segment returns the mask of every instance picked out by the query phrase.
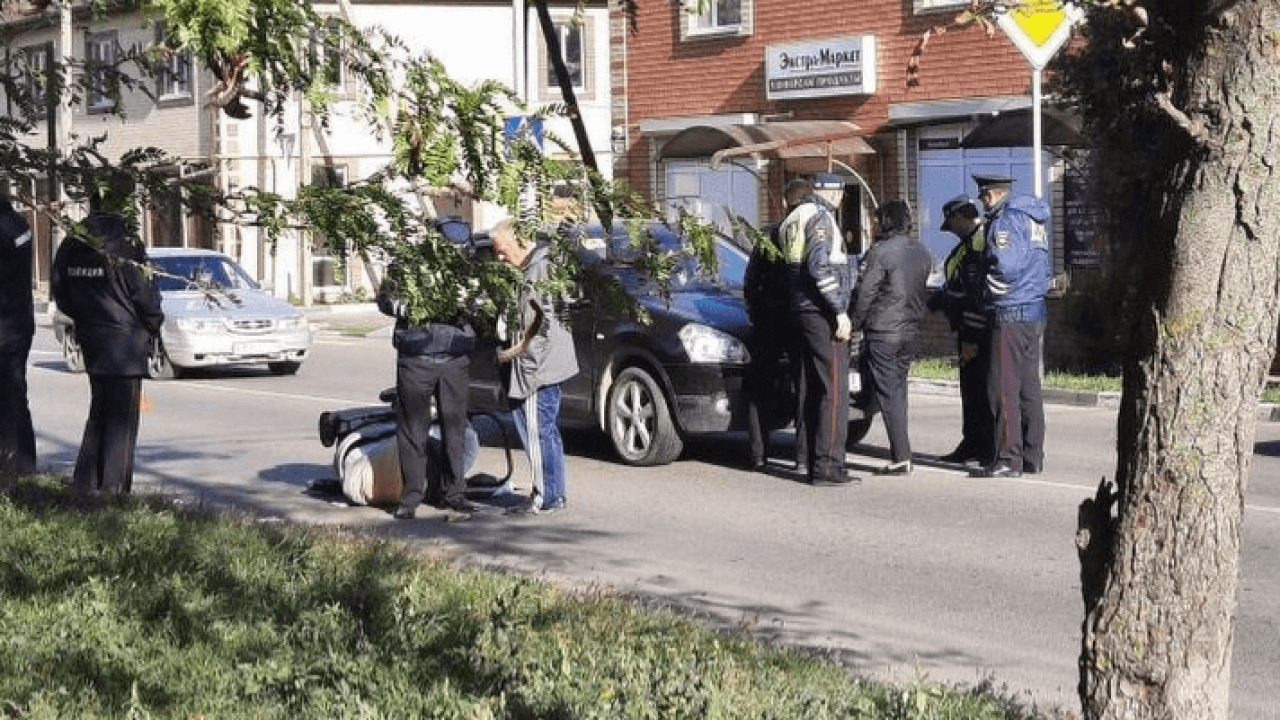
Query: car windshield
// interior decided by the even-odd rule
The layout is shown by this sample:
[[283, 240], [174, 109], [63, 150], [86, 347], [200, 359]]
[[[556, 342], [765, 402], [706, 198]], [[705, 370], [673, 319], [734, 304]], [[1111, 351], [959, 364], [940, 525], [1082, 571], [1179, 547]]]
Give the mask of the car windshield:
[[[683, 258], [673, 271], [671, 280], [673, 288], [693, 288], [713, 284], [734, 289], [742, 289], [748, 255], [725, 236], [717, 235], [714, 240], [719, 267], [713, 277], [700, 272], [697, 261], [690, 257]], [[637, 251], [632, 247], [631, 238], [625, 229], [619, 224], [610, 238], [610, 254], [616, 263], [629, 264], [637, 259]], [[655, 223], [646, 227], [650, 236], [656, 243], [660, 251], [675, 252], [684, 250], [687, 244], [683, 237], [663, 224]]]
[[173, 291], [192, 290], [202, 287], [211, 287], [228, 290], [241, 290], [256, 289], [257, 285], [244, 270], [227, 258], [213, 255], [176, 255], [150, 258], [150, 262], [158, 271], [155, 276], [159, 291]]

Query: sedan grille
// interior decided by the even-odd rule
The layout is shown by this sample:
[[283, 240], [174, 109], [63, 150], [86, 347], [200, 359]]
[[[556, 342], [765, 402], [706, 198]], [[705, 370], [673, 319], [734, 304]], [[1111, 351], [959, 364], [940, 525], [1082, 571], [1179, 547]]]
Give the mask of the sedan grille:
[[248, 333], [259, 333], [271, 330], [274, 326], [274, 321], [270, 319], [238, 319], [230, 321], [230, 327], [233, 332]]

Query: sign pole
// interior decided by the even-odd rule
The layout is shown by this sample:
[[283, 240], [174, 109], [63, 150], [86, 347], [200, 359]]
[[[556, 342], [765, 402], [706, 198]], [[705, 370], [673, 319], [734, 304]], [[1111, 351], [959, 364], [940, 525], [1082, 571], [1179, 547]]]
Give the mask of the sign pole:
[[1036, 198], [1042, 198], [1043, 175], [1041, 146], [1042, 148], [1042, 103], [1041, 88], [1042, 72], [1039, 67], [1032, 67], [1032, 83], [1033, 133], [1033, 172], [1034, 194]]

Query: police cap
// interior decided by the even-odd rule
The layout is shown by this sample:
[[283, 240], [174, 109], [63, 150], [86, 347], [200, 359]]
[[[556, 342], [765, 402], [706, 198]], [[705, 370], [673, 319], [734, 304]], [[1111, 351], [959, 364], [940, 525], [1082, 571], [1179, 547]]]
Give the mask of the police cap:
[[945, 203], [942, 210], [943, 221], [940, 230], [947, 230], [951, 218], [960, 212], [971, 218], [975, 218], [979, 216], [980, 212], [974, 200], [965, 195], [958, 195]]
[[1011, 176], [1003, 174], [976, 174], [971, 177], [980, 190], [986, 187], [1011, 187], [1014, 181]]
[[836, 190], [843, 189], [844, 185], [844, 179], [838, 174], [827, 172], [820, 172], [814, 174], [811, 181], [812, 187], [816, 190]]

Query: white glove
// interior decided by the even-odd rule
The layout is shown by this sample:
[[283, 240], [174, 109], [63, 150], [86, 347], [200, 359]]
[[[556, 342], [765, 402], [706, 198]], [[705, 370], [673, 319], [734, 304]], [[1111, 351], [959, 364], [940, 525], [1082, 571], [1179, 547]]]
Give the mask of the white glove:
[[836, 322], [835, 339], [840, 342], [844, 342], [850, 339], [852, 335], [852, 327], [850, 319], [846, 313], [839, 313], [836, 318]]

